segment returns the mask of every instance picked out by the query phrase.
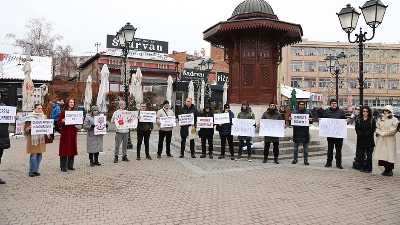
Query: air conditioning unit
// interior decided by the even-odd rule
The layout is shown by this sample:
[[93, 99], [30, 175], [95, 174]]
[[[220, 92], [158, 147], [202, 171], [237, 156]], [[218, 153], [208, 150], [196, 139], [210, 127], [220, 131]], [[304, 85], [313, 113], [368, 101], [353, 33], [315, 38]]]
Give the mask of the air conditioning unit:
[[153, 86], [143, 86], [143, 92], [152, 92], [152, 90]]

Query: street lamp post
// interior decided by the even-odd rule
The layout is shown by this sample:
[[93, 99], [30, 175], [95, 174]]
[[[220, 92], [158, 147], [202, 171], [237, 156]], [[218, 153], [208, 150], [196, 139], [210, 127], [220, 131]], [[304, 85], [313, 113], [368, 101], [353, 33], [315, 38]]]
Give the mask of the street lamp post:
[[[128, 110], [128, 92], [130, 77], [131, 76], [130, 71], [130, 66], [128, 60], [129, 49], [134, 39], [136, 29], [137, 28], [133, 27], [129, 22], [117, 32], [116, 37], [119, 46], [122, 50], [123, 55], [124, 59], [124, 66], [121, 70], [121, 79], [124, 86], [124, 93], [125, 105], [126, 105], [125, 109]], [[130, 132], [129, 132], [127, 149], [132, 149], [133, 147], [130, 136]]]
[[363, 91], [364, 87], [363, 67], [364, 59], [363, 52], [364, 46], [364, 42], [368, 41], [373, 39], [375, 35], [375, 29], [381, 24], [387, 7], [379, 0], [369, 0], [361, 7], [359, 7], [362, 11], [365, 21], [374, 31], [370, 39], [366, 37], [367, 32], [362, 32], [361, 26], [359, 34], [355, 34], [356, 38], [355, 42], [350, 40], [350, 33], [354, 31], [357, 25], [358, 19], [360, 14], [349, 4], [338, 13], [337, 14], [339, 18], [341, 25], [342, 29], [348, 34], [348, 41], [351, 43], [358, 43], [359, 53], [359, 84], [360, 106], [364, 105]]
[[332, 56], [331, 54], [329, 55], [325, 58], [325, 62], [328, 68], [330, 73], [335, 76], [336, 86], [336, 99], [338, 102], [339, 104], [339, 86], [338, 88], [339, 80], [339, 75], [343, 73], [343, 70], [346, 65], [345, 63], [346, 55], [342, 52], [336, 56]]
[[[215, 64], [211, 59], [207, 59], [209, 60], [202, 60], [201, 63], [198, 64], [199, 68], [201, 71], [205, 71], [210, 72], [213, 68]], [[204, 89], [208, 89], [207, 93], [204, 94], [211, 98], [212, 91], [211, 86], [212, 85], [207, 83], [209, 82], [206, 82], [206, 88]], [[207, 90], [203, 90], [201, 91], [205, 91]]]

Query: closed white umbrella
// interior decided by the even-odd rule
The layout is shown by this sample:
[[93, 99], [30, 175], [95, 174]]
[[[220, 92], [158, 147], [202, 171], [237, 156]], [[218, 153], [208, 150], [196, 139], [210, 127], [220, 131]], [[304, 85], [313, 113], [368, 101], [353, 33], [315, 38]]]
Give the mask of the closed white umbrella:
[[192, 99], [193, 105], [194, 103], [194, 86], [193, 81], [190, 81], [188, 87], [188, 97]]
[[222, 101], [223, 99], [223, 104], [224, 106], [227, 102], [227, 95], [228, 93], [227, 92], [228, 86], [226, 81], [223, 86], [223, 94]]
[[199, 102], [200, 106], [199, 105], [200, 109], [204, 109], [205, 101], [204, 103], [205, 91], [205, 84], [204, 80], [201, 81], [200, 96], [200, 104]]
[[135, 97], [136, 104], [142, 103], [143, 101], [143, 92], [141, 83], [143, 75], [142, 74], [140, 68], [137, 68], [136, 75], [135, 93], [136, 94]]
[[173, 80], [171, 75], [169, 75], [167, 81], [167, 85], [166, 98], [172, 106], [172, 90]]
[[132, 73], [132, 77], [131, 82], [129, 88], [130, 95], [132, 95], [136, 97], [135, 89], [136, 81], [137, 83], [136, 74], [135, 72], [133, 75]]
[[84, 102], [84, 107], [86, 111], [89, 111], [91, 106], [92, 98], [92, 80], [91, 75], [88, 75], [88, 77], [86, 81], [85, 95]]
[[34, 93], [34, 85], [33, 83], [30, 75], [32, 71], [30, 63], [31, 62], [27, 60], [24, 65], [22, 69], [23, 73], [24, 71], [25, 76], [24, 80], [22, 84], [22, 91], [23, 99], [22, 110], [25, 111], [32, 111], [34, 107], [34, 101], [33, 97]]
[[109, 74], [109, 71], [108, 66], [105, 64], [104, 64], [101, 71], [101, 81], [99, 90], [97, 98], [97, 102], [96, 102], [100, 112], [104, 113], [107, 112], [106, 99], [106, 95], [109, 91], [109, 80], [108, 80], [110, 72]]

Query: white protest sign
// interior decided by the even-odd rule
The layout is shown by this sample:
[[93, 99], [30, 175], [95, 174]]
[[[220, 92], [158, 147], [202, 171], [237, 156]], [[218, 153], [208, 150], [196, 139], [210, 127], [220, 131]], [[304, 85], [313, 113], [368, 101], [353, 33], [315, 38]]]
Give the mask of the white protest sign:
[[277, 120], [265, 119], [261, 119], [260, 122], [259, 136], [278, 137], [284, 137], [284, 129], [285, 121], [283, 120]]
[[291, 124], [293, 126], [309, 126], [309, 114], [291, 114], [291, 119], [292, 117]]
[[138, 111], [124, 111], [122, 112], [118, 112], [120, 113], [116, 115], [115, 119], [114, 123], [115, 122], [117, 129], [132, 129], [137, 128], [138, 120], [137, 121]]
[[43, 120], [32, 120], [31, 123], [31, 135], [48, 134], [53, 134], [53, 126], [54, 120], [52, 119], [45, 119]]
[[24, 125], [26, 118], [29, 113], [32, 113], [30, 112], [18, 112], [17, 114], [19, 117], [17, 121], [16, 119], [15, 135], [22, 134], [24, 134]]
[[83, 111], [65, 111], [65, 125], [78, 125], [83, 124]]
[[347, 138], [347, 120], [345, 119], [334, 119], [326, 118], [322, 118], [319, 122], [319, 136], [322, 137], [342, 138]]
[[162, 117], [158, 118], [160, 119], [160, 128], [172, 127], [176, 126], [176, 118], [173, 116], [165, 116], [167, 117]]
[[255, 135], [255, 126], [254, 128], [255, 120], [253, 119], [241, 119], [233, 118], [232, 120], [232, 124], [231, 135], [244, 136], [249, 136], [254, 137]]
[[95, 126], [94, 131], [94, 135], [98, 135], [105, 134], [107, 133], [106, 124], [106, 118], [104, 114], [100, 114], [99, 116], [94, 116], [94, 124]]
[[214, 124], [223, 124], [230, 123], [230, 120], [229, 113], [217, 113], [219, 114], [214, 114]]
[[213, 128], [213, 117], [197, 117], [197, 128]]
[[0, 123], [13, 123], [15, 122], [16, 108], [17, 107], [5, 106], [0, 106]]
[[179, 124], [180, 126], [187, 125], [194, 125], [194, 114], [192, 113], [190, 114], [182, 114], [178, 116], [179, 120]]
[[140, 122], [150, 122], [155, 123], [156, 121], [156, 112], [154, 111], [140, 111], [140, 115], [141, 117], [139, 121]]

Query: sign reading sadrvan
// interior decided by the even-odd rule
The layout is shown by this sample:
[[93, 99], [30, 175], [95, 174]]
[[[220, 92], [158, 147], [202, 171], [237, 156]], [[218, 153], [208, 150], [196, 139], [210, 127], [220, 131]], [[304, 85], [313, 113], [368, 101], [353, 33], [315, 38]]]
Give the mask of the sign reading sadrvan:
[[[130, 47], [130, 50], [143, 51], [148, 52], [163, 53], [168, 54], [168, 42], [162, 41], [153, 40], [137, 38], [135, 38]], [[116, 39], [115, 35], [107, 35], [107, 48], [120, 48], [118, 44], [118, 40]]]

